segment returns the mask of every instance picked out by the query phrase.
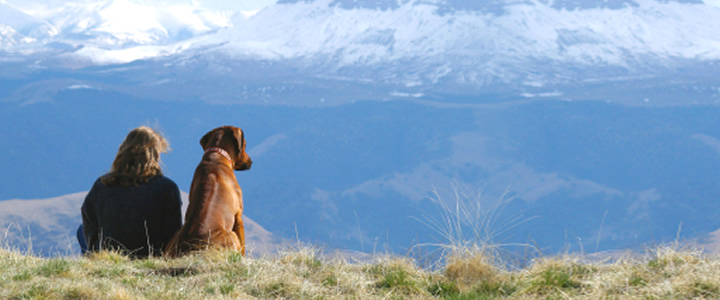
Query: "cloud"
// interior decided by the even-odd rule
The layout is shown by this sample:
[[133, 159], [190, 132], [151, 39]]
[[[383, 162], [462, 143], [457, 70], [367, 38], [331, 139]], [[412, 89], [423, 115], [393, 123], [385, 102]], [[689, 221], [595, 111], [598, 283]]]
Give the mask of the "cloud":
[[648, 190], [642, 191], [635, 194], [635, 201], [628, 207], [627, 212], [629, 216], [634, 218], [634, 221], [645, 221], [650, 220], [650, 214], [653, 207], [653, 202], [656, 202], [662, 198], [660, 192], [653, 188]]
[[319, 203], [320, 209], [320, 215], [323, 219], [327, 220], [331, 220], [338, 216], [339, 209], [335, 203], [332, 199], [332, 195], [330, 192], [316, 188], [311, 197], [311, 199]]
[[255, 146], [248, 150], [248, 154], [252, 157], [259, 157], [261, 156], [278, 143], [288, 137], [284, 134], [276, 134], [267, 138]]
[[692, 139], [695, 139], [700, 141], [704, 144], [712, 148], [715, 152], [720, 153], [720, 140], [714, 137], [704, 134], [702, 134], [698, 133], [691, 136]]

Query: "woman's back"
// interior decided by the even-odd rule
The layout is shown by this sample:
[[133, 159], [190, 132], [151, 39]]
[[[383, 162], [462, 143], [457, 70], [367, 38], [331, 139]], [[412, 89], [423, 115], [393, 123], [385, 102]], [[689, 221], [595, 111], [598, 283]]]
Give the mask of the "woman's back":
[[82, 209], [84, 220], [88, 224], [84, 225], [90, 252], [102, 249], [122, 249], [135, 256], [159, 255], [166, 244], [172, 236], [181, 226], [181, 203], [179, 191], [175, 183], [171, 180], [163, 176], [157, 176], [150, 179], [147, 183], [136, 186], [125, 187], [119, 186], [106, 186], [98, 179], [87, 196]]

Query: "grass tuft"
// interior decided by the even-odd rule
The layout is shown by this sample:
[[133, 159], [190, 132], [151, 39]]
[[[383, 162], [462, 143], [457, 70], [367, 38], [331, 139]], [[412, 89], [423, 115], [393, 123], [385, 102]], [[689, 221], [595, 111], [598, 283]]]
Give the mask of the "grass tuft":
[[447, 264], [445, 268], [445, 275], [451, 280], [457, 283], [460, 290], [466, 291], [472, 288], [479, 283], [495, 281], [498, 271], [497, 267], [493, 263], [491, 259], [485, 252], [479, 251], [471, 251], [455, 252], [447, 260]]

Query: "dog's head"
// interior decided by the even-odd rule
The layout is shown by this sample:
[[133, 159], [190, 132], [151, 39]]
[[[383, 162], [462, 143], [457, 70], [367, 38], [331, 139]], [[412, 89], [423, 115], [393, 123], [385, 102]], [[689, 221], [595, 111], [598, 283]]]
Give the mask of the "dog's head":
[[233, 168], [236, 170], [246, 170], [251, 169], [252, 161], [246, 152], [246, 144], [243, 131], [239, 128], [231, 126], [223, 126], [214, 129], [205, 134], [201, 139], [200, 143], [204, 150], [206, 150], [211, 147], [218, 147], [223, 149], [229, 153], [233, 161]]

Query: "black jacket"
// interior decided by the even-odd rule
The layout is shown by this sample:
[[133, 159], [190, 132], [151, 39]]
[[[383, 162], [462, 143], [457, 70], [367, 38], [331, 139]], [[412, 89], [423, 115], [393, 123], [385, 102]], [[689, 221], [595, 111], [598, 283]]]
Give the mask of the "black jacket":
[[168, 178], [163, 176], [155, 176], [145, 184], [131, 187], [111, 186], [105, 186], [98, 178], [86, 197], [81, 209], [83, 221], [84, 236], [87, 242], [88, 251], [96, 251], [104, 249], [115, 249], [120, 250], [133, 257], [146, 257], [150, 255], [160, 255], [165, 246], [176, 231], [180, 229], [182, 223], [181, 214], [181, 200], [179, 190], [176, 184]]

